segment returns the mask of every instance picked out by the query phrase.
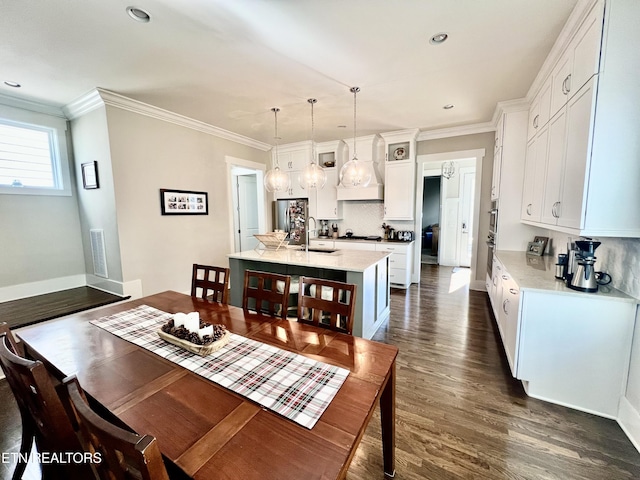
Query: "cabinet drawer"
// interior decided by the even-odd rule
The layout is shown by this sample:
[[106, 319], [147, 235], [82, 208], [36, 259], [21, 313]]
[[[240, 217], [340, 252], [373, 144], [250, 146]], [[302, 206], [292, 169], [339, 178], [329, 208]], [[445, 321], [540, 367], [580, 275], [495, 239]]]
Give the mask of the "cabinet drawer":
[[388, 244], [382, 244], [376, 245], [376, 251], [387, 251], [400, 253], [406, 255], [407, 252], [409, 247], [408, 245], [400, 244], [390, 244], [386, 243]]
[[399, 268], [406, 269], [407, 265], [407, 254], [394, 253], [390, 256], [390, 260], [389, 260], [391, 269], [392, 268]]
[[397, 284], [406, 285], [409, 283], [407, 270], [405, 269], [389, 268], [389, 282], [393, 284]]
[[375, 244], [362, 242], [337, 241], [335, 244], [335, 248], [347, 250], [362, 250], [375, 251], [376, 247]]
[[332, 249], [335, 248], [335, 242], [331, 241], [317, 240], [310, 240], [310, 245], [315, 247], [330, 248]]

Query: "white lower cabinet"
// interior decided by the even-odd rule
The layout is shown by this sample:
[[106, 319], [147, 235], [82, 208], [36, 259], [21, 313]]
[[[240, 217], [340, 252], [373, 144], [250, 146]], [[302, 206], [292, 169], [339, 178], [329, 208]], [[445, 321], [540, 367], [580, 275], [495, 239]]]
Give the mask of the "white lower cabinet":
[[[609, 418], [617, 418], [619, 398], [624, 394], [629, 365], [637, 304], [635, 300], [620, 293], [582, 293], [569, 290], [553, 278], [553, 268], [548, 268], [537, 277], [533, 267], [523, 271], [522, 258], [526, 254], [519, 252], [506, 252], [512, 255], [521, 253], [520, 261], [498, 262], [500, 273], [496, 275], [494, 263], [493, 283], [489, 290], [492, 303], [497, 311], [496, 320], [512, 375], [522, 381], [527, 394], [533, 397]], [[518, 281], [508, 272], [511, 267], [518, 272]]]
[[334, 249], [335, 247], [335, 242], [331, 240], [327, 240], [321, 239], [323, 240], [310, 240], [309, 242], [309, 246], [311, 247], [329, 249]]
[[381, 251], [392, 252], [389, 263], [389, 280], [392, 285], [399, 286], [403, 288], [408, 288], [411, 283], [411, 278], [413, 259], [412, 255], [414, 242], [406, 243], [379, 243], [375, 245], [376, 251]]

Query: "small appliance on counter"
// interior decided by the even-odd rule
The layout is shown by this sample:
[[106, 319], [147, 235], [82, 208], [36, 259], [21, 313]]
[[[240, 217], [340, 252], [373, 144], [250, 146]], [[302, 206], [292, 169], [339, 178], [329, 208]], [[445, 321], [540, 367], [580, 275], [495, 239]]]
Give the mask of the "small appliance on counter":
[[329, 238], [330, 235], [329, 230], [328, 220], [321, 220], [319, 221], [320, 225], [318, 231], [318, 238]]
[[414, 233], [415, 232], [411, 231], [391, 230], [389, 234], [388, 240], [390, 241], [409, 242], [414, 240]]
[[601, 243], [601, 242], [586, 238], [570, 243], [571, 248], [568, 253], [567, 268], [565, 279], [568, 288], [579, 291], [593, 293], [598, 291], [599, 285], [608, 285], [611, 281], [611, 276], [607, 273], [595, 271], [595, 251]]

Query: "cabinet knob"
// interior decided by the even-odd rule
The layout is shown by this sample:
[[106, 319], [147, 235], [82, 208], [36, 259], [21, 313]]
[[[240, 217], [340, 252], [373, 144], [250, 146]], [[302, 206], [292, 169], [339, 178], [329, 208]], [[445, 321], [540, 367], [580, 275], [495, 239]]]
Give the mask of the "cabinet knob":
[[509, 300], [507, 299], [503, 301], [503, 305], [502, 305], [504, 313], [508, 315], [507, 307], [508, 307]]
[[515, 288], [510, 288], [509, 291], [512, 295], [516, 295], [518, 294], [518, 290], [514, 289]]

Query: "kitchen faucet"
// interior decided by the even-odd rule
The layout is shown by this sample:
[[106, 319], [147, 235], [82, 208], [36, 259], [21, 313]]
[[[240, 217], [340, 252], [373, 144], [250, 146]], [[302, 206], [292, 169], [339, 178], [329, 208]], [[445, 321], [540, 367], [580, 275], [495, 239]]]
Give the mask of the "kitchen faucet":
[[317, 228], [317, 224], [316, 220], [313, 216], [309, 216], [305, 227], [306, 233], [306, 242], [305, 249], [306, 253], [308, 253], [309, 243], [309, 235], [311, 231], [308, 227], [309, 227], [311, 219], [314, 223], [314, 227], [315, 227], [313, 231], [316, 232]]

